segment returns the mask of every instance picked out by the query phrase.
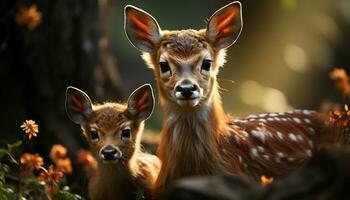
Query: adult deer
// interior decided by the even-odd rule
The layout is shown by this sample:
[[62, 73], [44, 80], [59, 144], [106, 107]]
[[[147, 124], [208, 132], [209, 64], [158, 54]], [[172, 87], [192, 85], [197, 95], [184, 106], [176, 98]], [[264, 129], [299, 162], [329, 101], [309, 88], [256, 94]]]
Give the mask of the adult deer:
[[143, 10], [132, 6], [125, 6], [125, 30], [129, 39], [134, 46], [143, 52], [142, 57], [153, 71], [156, 79], [159, 93], [160, 104], [163, 110], [163, 123], [158, 154], [163, 163], [156, 184], [156, 188], [160, 193], [173, 181], [183, 177], [197, 175], [209, 175], [217, 173], [226, 173], [238, 175], [246, 175], [257, 180], [261, 175], [276, 176], [283, 174], [300, 165], [310, 158], [313, 152], [318, 149], [320, 145], [329, 141], [332, 136], [324, 118], [318, 113], [307, 110], [298, 110], [287, 112], [264, 114], [256, 116], [250, 116], [242, 120], [235, 120], [224, 112], [217, 82], [217, 76], [219, 69], [225, 62], [226, 49], [236, 41], [242, 31], [242, 11], [240, 2], [233, 2], [223, 7], [214, 13], [208, 21], [206, 29], [196, 30], [191, 29], [170, 31], [161, 30], [155, 19]]

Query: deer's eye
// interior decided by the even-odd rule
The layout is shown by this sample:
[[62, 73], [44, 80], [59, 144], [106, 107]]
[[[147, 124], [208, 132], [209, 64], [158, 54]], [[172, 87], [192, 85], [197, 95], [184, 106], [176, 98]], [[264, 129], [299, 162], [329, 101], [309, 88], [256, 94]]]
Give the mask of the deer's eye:
[[210, 70], [212, 61], [208, 59], [204, 59], [201, 66], [201, 73], [204, 74], [208, 75]]
[[131, 135], [131, 129], [129, 128], [125, 128], [124, 130], [123, 128], [121, 135], [121, 139], [125, 141], [130, 139]]
[[159, 62], [159, 64], [162, 77], [163, 76], [167, 76], [171, 74], [170, 67], [168, 63], [169, 62], [163, 61]]
[[91, 140], [94, 142], [98, 142], [99, 140], [99, 135], [97, 130], [93, 129], [91, 129], [90, 132]]

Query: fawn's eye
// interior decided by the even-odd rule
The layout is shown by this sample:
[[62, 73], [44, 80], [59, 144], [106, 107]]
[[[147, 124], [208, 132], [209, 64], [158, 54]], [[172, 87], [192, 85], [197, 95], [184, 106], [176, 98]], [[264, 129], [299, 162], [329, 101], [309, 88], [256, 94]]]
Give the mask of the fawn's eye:
[[94, 142], [98, 142], [99, 140], [99, 135], [97, 130], [93, 129], [90, 130], [91, 140]]
[[208, 75], [210, 70], [212, 61], [208, 59], [204, 59], [201, 66], [201, 73], [207, 75]]
[[129, 140], [131, 136], [131, 129], [129, 128], [125, 128], [124, 130], [123, 128], [121, 135], [121, 139], [125, 141], [125, 140]]
[[159, 62], [159, 63], [161, 74], [161, 76], [169, 76], [171, 74], [170, 67], [168, 63], [169, 62], [163, 61]]

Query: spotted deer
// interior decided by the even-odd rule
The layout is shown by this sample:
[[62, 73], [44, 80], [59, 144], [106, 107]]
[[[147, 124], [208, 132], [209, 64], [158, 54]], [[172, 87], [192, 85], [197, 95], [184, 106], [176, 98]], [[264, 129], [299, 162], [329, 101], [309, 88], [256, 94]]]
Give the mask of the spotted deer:
[[148, 199], [151, 195], [151, 190], [156, 180], [160, 167], [160, 161], [156, 156], [145, 153], [141, 150], [140, 142], [145, 120], [151, 115], [153, 109], [154, 103], [153, 93], [150, 85], [146, 84], [135, 90], [130, 96], [127, 104], [123, 104], [111, 102], [100, 104], [92, 104], [88, 95], [79, 89], [72, 87], [68, 87], [66, 91], [66, 110], [69, 118], [75, 123], [81, 126], [83, 133], [91, 147], [94, 156], [98, 162], [98, 166], [95, 174], [91, 177], [89, 185], [89, 195], [92, 200], [136, 199], [141, 197], [142, 193]]
[[241, 120], [236, 120], [224, 112], [220, 95], [220, 88], [217, 81], [218, 72], [225, 62], [226, 49], [237, 41], [242, 29], [242, 10], [240, 2], [232, 2], [215, 12], [208, 21], [205, 29], [197, 30], [192, 29], [171, 31], [161, 30], [157, 22], [151, 15], [140, 9], [133, 6], [125, 6], [125, 31], [128, 38], [133, 45], [142, 52], [142, 57], [154, 73], [159, 93], [160, 104], [163, 110], [163, 120], [158, 155], [163, 162], [155, 188], [159, 193], [165, 190], [173, 181], [183, 177], [198, 175], [208, 175], [222, 173], [247, 176], [257, 180], [261, 176], [279, 176], [301, 165], [312, 156], [313, 152], [319, 149], [322, 144], [331, 141], [332, 135], [322, 115], [316, 112], [307, 110], [298, 110], [256, 115], [252, 115]]

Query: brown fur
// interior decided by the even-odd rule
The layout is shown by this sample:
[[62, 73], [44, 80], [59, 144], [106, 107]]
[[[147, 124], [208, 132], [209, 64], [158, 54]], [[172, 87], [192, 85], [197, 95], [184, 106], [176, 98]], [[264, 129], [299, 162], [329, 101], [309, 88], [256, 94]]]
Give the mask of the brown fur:
[[[88, 140], [94, 155], [98, 162], [98, 167], [95, 173], [91, 178], [89, 185], [89, 193], [92, 200], [135, 199], [138, 192], [143, 192], [148, 199], [151, 195], [151, 189], [157, 177], [160, 167], [160, 163], [157, 157], [149, 154], [143, 153], [140, 147], [140, 143], [141, 133], [143, 129], [143, 122], [141, 124], [130, 118], [127, 112], [126, 105], [114, 103], [104, 103], [106, 104], [93, 106], [93, 112], [89, 123], [81, 127]], [[122, 159], [116, 163], [105, 163], [98, 154], [102, 147], [107, 145], [112, 145], [118, 147], [123, 154]], [[120, 140], [120, 130], [127, 125], [131, 127], [132, 133], [131, 141], [127, 142], [126, 143]], [[102, 137], [99, 142], [95, 144], [91, 140], [89, 132], [90, 128], [97, 128]]]
[[[197, 175], [205, 175], [219, 173], [228, 173], [238, 175], [246, 175], [257, 180], [263, 175], [272, 176], [282, 175], [291, 170], [302, 165], [310, 156], [305, 152], [309, 149], [313, 151], [319, 148], [319, 144], [332, 141], [330, 131], [317, 114], [313, 113], [309, 116], [296, 113], [290, 114], [286, 113], [280, 116], [286, 115], [288, 122], [280, 121], [269, 122], [251, 121], [236, 122], [224, 113], [219, 92], [219, 88], [216, 77], [219, 68], [224, 62], [224, 51], [215, 51], [210, 46], [203, 35], [203, 31], [184, 30], [180, 31], [164, 32], [157, 54], [144, 54], [143, 57], [154, 71], [159, 91], [159, 97], [163, 111], [164, 118], [161, 133], [162, 137], [158, 151], [158, 155], [162, 162], [161, 170], [156, 183], [156, 191], [161, 192], [172, 182], [183, 177]], [[193, 79], [197, 80], [199, 85], [204, 88], [204, 99], [197, 108], [179, 107], [172, 99], [170, 93], [173, 89], [176, 81], [180, 78], [177, 74], [166, 80], [162, 79], [157, 65], [160, 55], [165, 51], [173, 57], [184, 60], [198, 55], [204, 48], [213, 54], [213, 72], [209, 78], [204, 78], [195, 72]], [[261, 126], [267, 131], [271, 131], [272, 137], [266, 136], [265, 142], [261, 142], [257, 137], [251, 135], [250, 131]], [[299, 117], [302, 121], [305, 117], [312, 121], [310, 126], [318, 132], [313, 135], [308, 128], [306, 123], [300, 124], [291, 122], [293, 117]], [[294, 142], [288, 139], [289, 132], [302, 137], [303, 141]], [[265, 152], [259, 152], [256, 158], [249, 153], [254, 147], [258, 151], [258, 146], [263, 147]], [[281, 131], [285, 140], [279, 140], [275, 131]], [[239, 131], [246, 130], [250, 136], [246, 139]], [[179, 131], [174, 139], [174, 131], [176, 125]], [[309, 139], [313, 143], [313, 148], [308, 144]], [[279, 154], [283, 153], [283, 158], [276, 158]], [[234, 138], [239, 136], [239, 142]], [[203, 114], [206, 119], [201, 119]], [[266, 160], [267, 155], [271, 158]], [[177, 119], [168, 120], [173, 117]]]
[[[300, 166], [311, 157], [313, 152], [317, 150], [324, 144], [332, 141], [333, 137], [330, 129], [325, 123], [325, 119], [315, 112], [300, 110], [288, 113], [272, 113], [242, 120], [235, 120], [224, 112], [219, 91], [219, 86], [216, 78], [220, 68], [225, 62], [226, 48], [233, 44], [238, 37], [242, 28], [241, 15], [241, 5], [236, 1], [218, 10], [208, 21], [207, 29], [198, 30], [161, 31], [153, 17], [138, 8], [126, 7], [126, 32], [131, 42], [138, 48], [143, 51], [142, 57], [154, 73], [156, 79], [160, 103], [163, 110], [163, 124], [158, 152], [159, 157], [162, 161], [162, 166], [155, 187], [156, 192], [161, 193], [173, 182], [183, 177], [199, 175], [208, 175], [220, 173], [227, 173], [235, 175], [245, 175], [254, 179], [259, 179], [261, 175], [276, 176], [284, 174]], [[183, 103], [181, 98], [176, 97], [176, 86], [184, 82], [188, 85], [198, 86], [200, 95]], [[128, 17], [133, 13], [137, 13], [148, 21], [146, 27], [133, 23]], [[210, 70], [203, 72], [201, 66], [204, 60], [211, 60]], [[166, 62], [170, 69], [163, 73], [159, 62]], [[147, 34], [142, 37], [135, 36], [139, 30], [147, 30]]]

